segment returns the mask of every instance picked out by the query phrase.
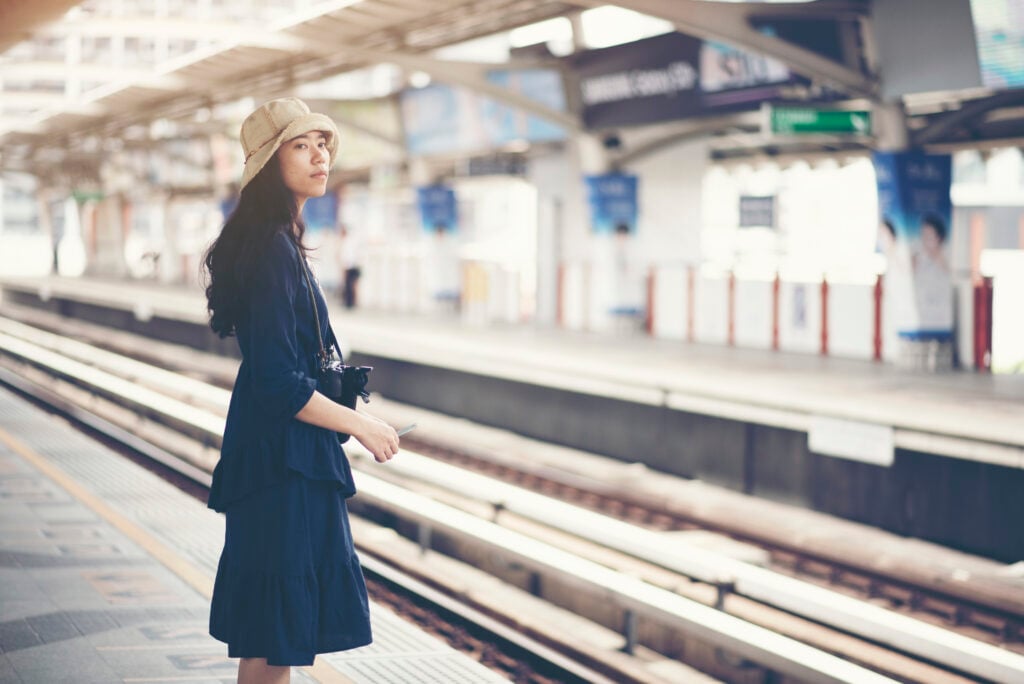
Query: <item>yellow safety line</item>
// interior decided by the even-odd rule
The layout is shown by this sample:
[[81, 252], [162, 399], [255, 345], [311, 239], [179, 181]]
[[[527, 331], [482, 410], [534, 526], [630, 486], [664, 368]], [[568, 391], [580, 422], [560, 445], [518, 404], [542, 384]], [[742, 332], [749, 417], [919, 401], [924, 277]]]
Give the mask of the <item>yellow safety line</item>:
[[177, 676], [159, 677], [147, 678], [149, 677], [137, 678], [130, 677], [120, 680], [124, 683], [144, 683], [167, 682], [207, 681], [218, 679], [223, 679], [223, 676], [199, 675], [190, 675], [186, 676]]
[[[147, 530], [114, 509], [68, 474], [5, 430], [0, 427], [0, 440], [13, 451], [146, 551], [151, 556], [164, 565], [208, 600], [212, 597], [213, 581], [206, 573], [179, 555], [176, 551], [154, 538]], [[355, 684], [321, 659], [312, 666], [301, 668], [309, 675], [323, 684]], [[127, 679], [124, 681], [188, 681], [188, 679], [155, 678], [151, 679]]]
[[13, 451], [29, 462], [44, 474], [142, 548], [150, 555], [168, 568], [207, 599], [212, 597], [213, 581], [202, 571], [179, 555], [174, 550], [157, 540], [141, 526], [115, 510], [99, 497], [91, 492], [69, 475], [6, 431], [0, 427], [0, 440], [7, 444]]

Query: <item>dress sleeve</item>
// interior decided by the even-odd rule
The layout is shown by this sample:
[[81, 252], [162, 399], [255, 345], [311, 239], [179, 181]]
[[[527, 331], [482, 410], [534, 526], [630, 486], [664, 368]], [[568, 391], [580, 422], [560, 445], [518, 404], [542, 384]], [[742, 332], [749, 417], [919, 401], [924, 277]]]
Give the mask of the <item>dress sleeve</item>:
[[305, 406], [316, 388], [316, 380], [303, 372], [298, 352], [294, 298], [298, 289], [297, 256], [293, 247], [285, 236], [279, 234], [273, 238], [264, 255], [254, 270], [250, 283], [248, 316], [250, 328], [250, 365], [254, 398], [260, 410], [272, 419], [290, 419]]

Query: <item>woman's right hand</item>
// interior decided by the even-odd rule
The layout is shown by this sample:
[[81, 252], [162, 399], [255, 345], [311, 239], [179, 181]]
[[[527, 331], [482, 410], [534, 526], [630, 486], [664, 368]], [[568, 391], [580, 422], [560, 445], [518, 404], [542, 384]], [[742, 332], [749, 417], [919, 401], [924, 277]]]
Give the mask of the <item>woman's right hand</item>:
[[358, 441], [372, 453], [376, 461], [380, 463], [385, 463], [396, 455], [399, 449], [399, 438], [395, 429], [383, 421], [368, 414], [359, 414], [363, 421], [360, 431], [354, 435]]

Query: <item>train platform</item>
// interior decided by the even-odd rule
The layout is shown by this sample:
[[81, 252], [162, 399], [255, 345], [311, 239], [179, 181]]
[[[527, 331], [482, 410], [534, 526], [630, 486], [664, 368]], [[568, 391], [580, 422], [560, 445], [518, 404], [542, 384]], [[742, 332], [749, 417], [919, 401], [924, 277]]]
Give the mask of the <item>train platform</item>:
[[[226, 646], [207, 634], [209, 599], [224, 529], [223, 518], [192, 497], [4, 389], [0, 392], [0, 681], [26, 684], [136, 682], [234, 682], [237, 662], [226, 657]], [[293, 669], [293, 682], [407, 682], [411, 672], [433, 681], [500, 682], [506, 679], [376, 604], [371, 604], [375, 635], [374, 645], [352, 651], [318, 656], [314, 667]]]
[[[1015, 494], [1024, 483], [1024, 378], [959, 371], [930, 374], [873, 362], [659, 340], [640, 335], [590, 335], [532, 326], [475, 326], [454, 317], [428, 317], [344, 310], [335, 304], [331, 318], [353, 361], [375, 366], [372, 387], [389, 398], [552, 442], [784, 503], [796, 505], [1010, 562], [1024, 558], [1024, 540], [1006, 521], [1024, 516], [1024, 500]], [[40, 308], [211, 351], [234, 353], [234, 340], [218, 340], [208, 331], [204, 298], [200, 290], [87, 279], [44, 278], [3, 280], [4, 305]]]

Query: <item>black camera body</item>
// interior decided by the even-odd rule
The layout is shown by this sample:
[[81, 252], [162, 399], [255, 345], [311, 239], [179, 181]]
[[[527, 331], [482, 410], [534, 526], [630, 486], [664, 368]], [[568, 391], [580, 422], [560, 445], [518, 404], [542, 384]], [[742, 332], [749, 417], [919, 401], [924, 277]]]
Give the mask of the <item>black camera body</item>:
[[[320, 368], [317, 381], [317, 390], [332, 400], [351, 409], [355, 410], [357, 398], [362, 397], [365, 403], [369, 401], [369, 393], [366, 389], [368, 382], [368, 374], [374, 367], [346, 365], [338, 361], [334, 361]], [[338, 432], [339, 443], [345, 443], [349, 438], [350, 434]]]

